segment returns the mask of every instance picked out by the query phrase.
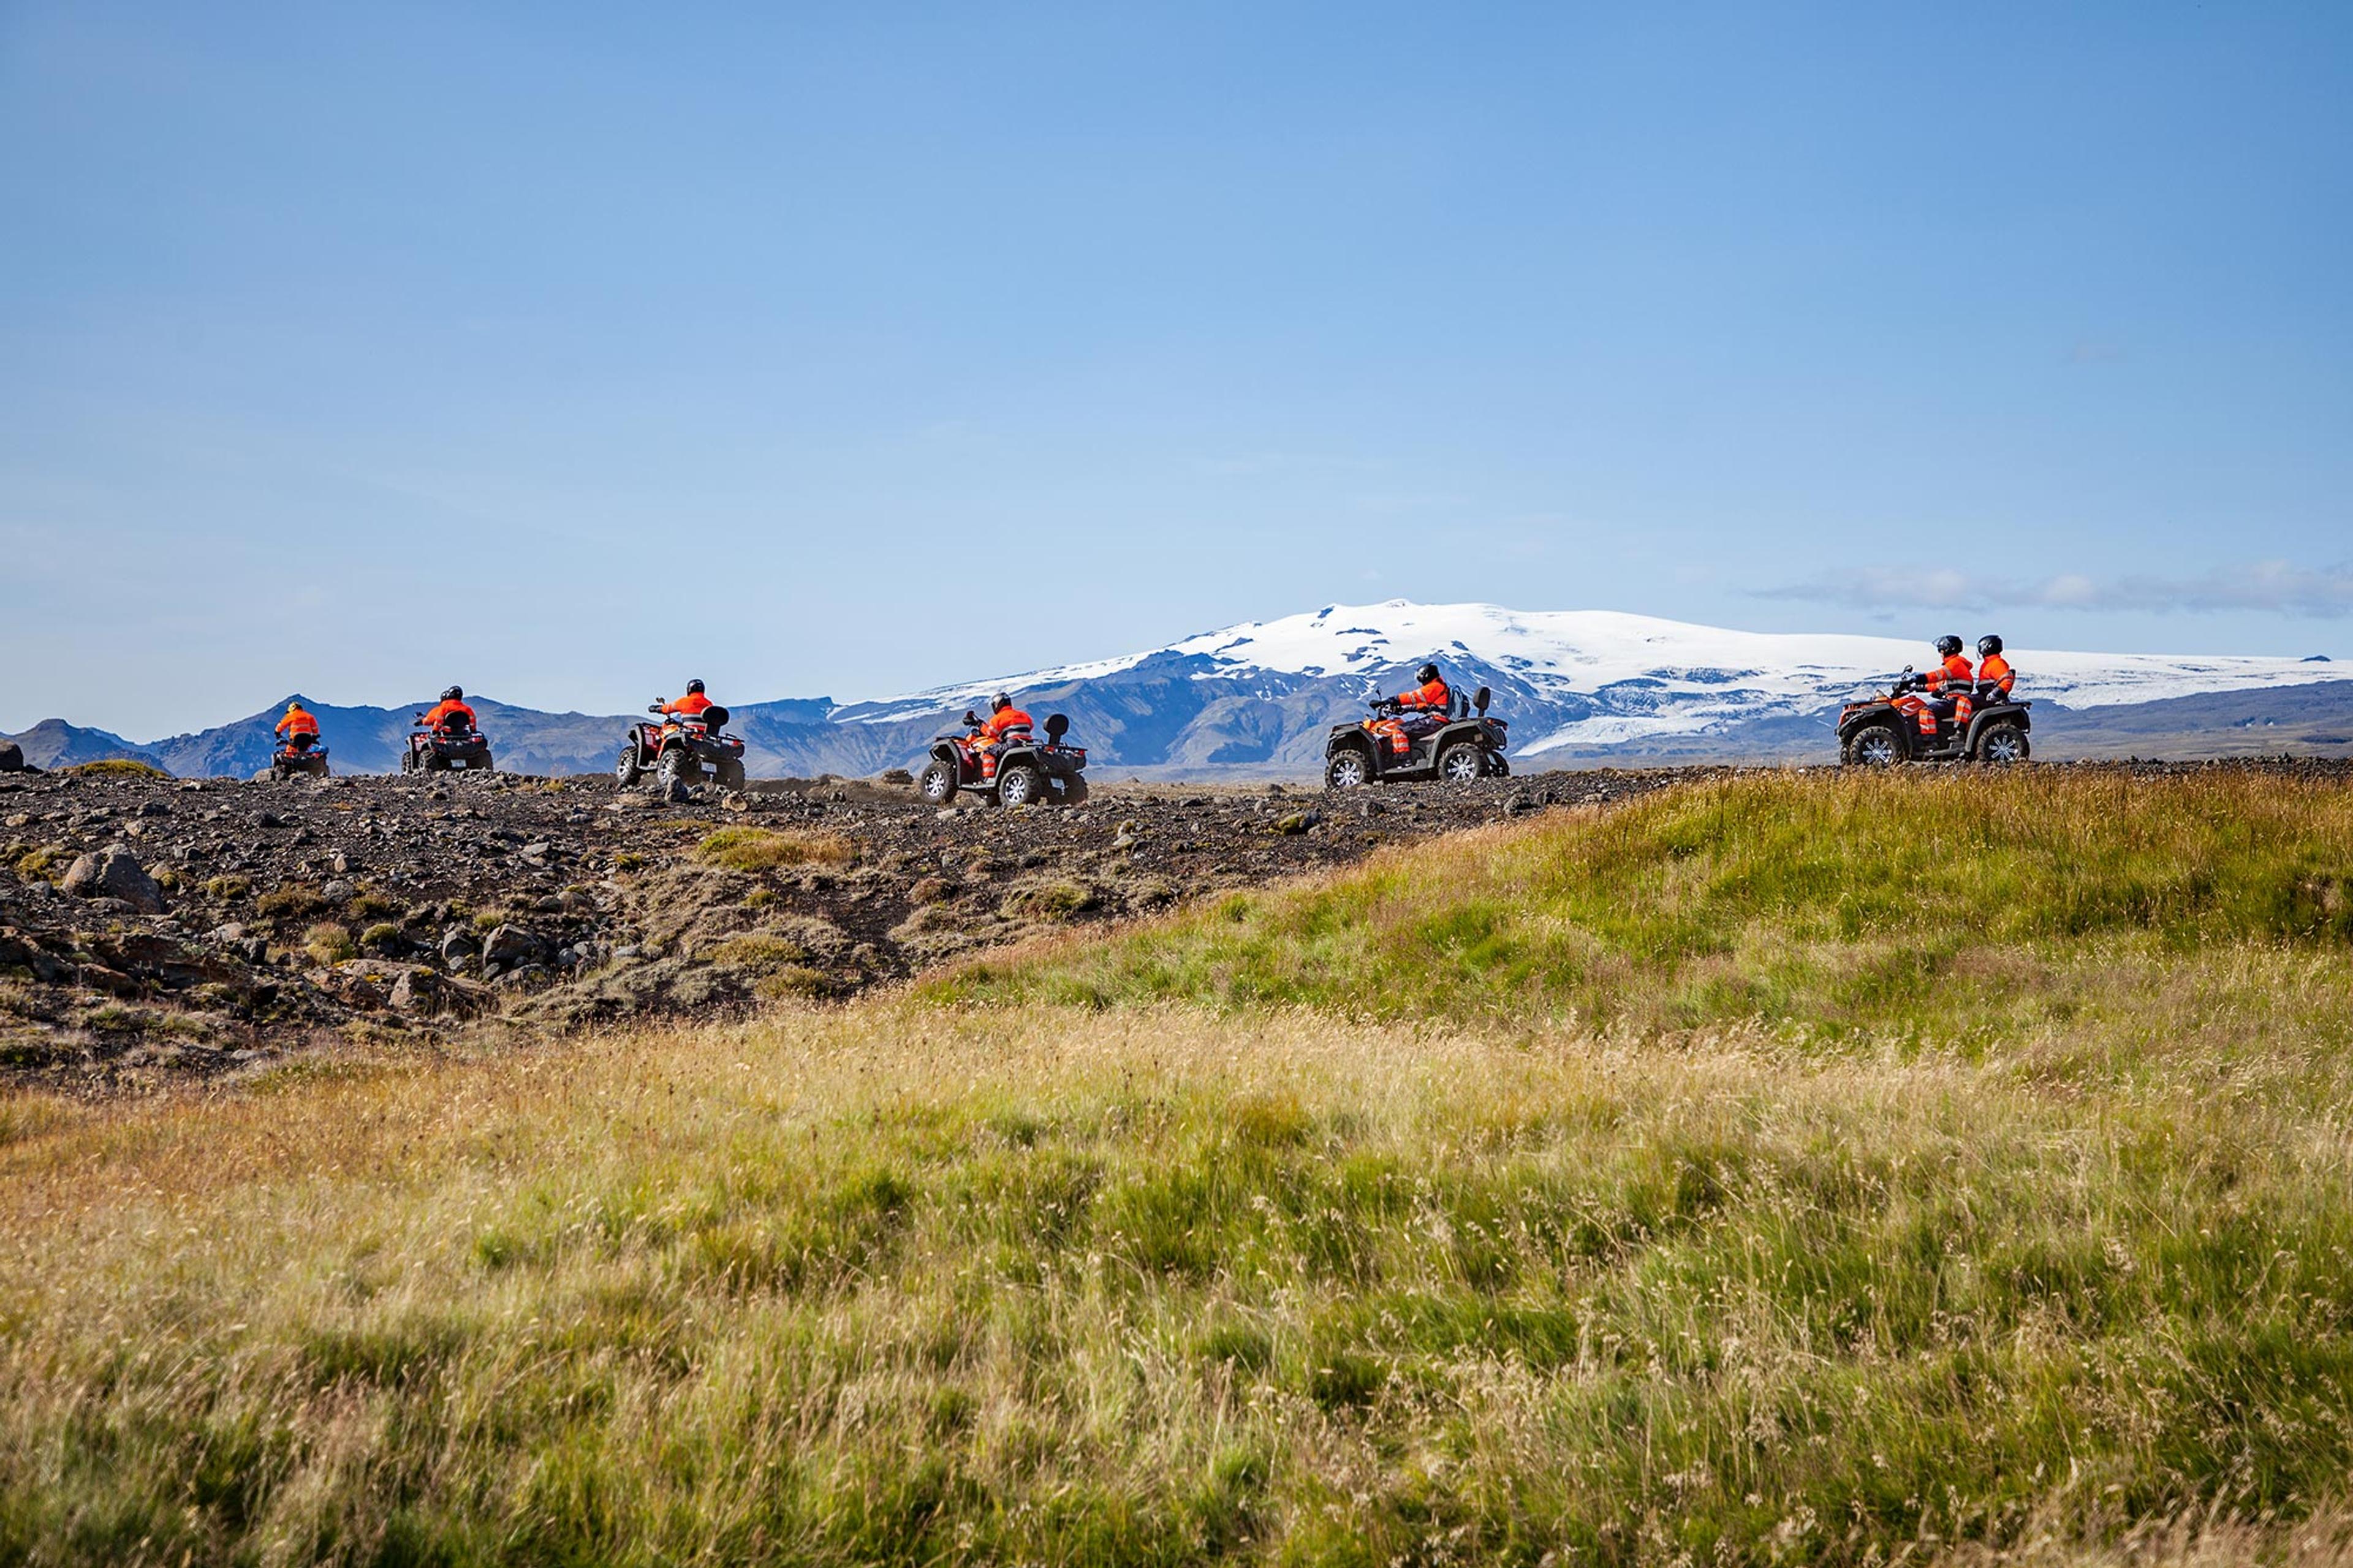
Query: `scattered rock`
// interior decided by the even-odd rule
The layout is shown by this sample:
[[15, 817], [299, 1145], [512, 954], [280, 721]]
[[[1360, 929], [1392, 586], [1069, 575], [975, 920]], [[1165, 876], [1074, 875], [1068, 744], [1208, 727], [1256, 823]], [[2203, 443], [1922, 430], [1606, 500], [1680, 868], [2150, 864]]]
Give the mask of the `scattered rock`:
[[140, 913], [159, 914], [165, 907], [163, 890], [126, 847], [117, 843], [100, 852], [81, 854], [74, 862], [59, 883], [65, 892], [87, 899], [116, 899]]
[[548, 952], [548, 944], [541, 936], [526, 928], [512, 924], [501, 924], [492, 931], [483, 947], [485, 963], [508, 968], [538, 962]]

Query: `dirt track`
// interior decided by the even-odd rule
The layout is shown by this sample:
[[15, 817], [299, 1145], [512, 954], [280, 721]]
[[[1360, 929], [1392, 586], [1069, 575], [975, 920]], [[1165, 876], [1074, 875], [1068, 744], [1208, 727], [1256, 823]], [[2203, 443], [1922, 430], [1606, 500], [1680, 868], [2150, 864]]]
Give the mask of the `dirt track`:
[[[62, 773], [0, 776], [0, 1073], [16, 1082], [100, 1090], [255, 1068], [294, 1051], [430, 1040], [484, 1026], [561, 1027], [644, 1014], [737, 1012], [776, 996], [844, 997], [969, 952], [1039, 932], [1147, 913], [1196, 896], [1358, 859], [1377, 847], [1557, 805], [1622, 798], [1688, 774], [1655, 772], [1554, 774], [1454, 790], [1397, 786], [1343, 798], [1271, 789], [1101, 785], [1086, 807], [934, 811], [903, 791], [860, 783], [788, 783], [673, 803], [603, 780], [345, 778], [278, 784]], [[759, 830], [731, 855], [702, 847], [728, 827]]]

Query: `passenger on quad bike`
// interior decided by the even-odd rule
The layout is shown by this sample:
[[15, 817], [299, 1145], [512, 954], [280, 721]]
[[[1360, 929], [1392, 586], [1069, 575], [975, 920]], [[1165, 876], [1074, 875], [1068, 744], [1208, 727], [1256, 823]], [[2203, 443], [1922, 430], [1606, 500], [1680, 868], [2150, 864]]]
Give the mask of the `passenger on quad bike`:
[[462, 688], [454, 685], [442, 692], [440, 701], [422, 716], [419, 723], [427, 730], [448, 730], [452, 728], [451, 720], [462, 720], [462, 729], [470, 731], [478, 727], [476, 711], [465, 702]]
[[417, 715], [401, 762], [403, 772], [437, 772], [454, 769], [491, 771], [495, 764], [487, 741], [479, 733], [475, 710], [465, 702], [462, 689], [454, 685], [444, 691], [440, 701], [432, 709]]
[[1969, 716], [1968, 702], [1976, 679], [1975, 671], [1962, 653], [1963, 644], [1959, 637], [1948, 634], [1937, 639], [1935, 645], [1943, 663], [1915, 679], [1920, 690], [1899, 693], [1895, 706], [1913, 717], [1922, 738], [1933, 744], [1938, 735], [1940, 722], [1948, 719], [1966, 728]]
[[[2031, 703], [2013, 698], [2014, 671], [2000, 655], [2000, 638], [1989, 636], [1978, 644], [1985, 661], [1965, 686], [1954, 668], [1968, 668], [1948, 647], [1958, 639], [1946, 638], [1938, 647], [1947, 662], [1925, 677], [1906, 668], [1885, 692], [1858, 696], [1842, 707], [1836, 725], [1843, 764], [1873, 767], [1913, 762], [1971, 762], [2004, 765], [2030, 759]], [[1936, 723], [1940, 707], [1953, 715], [1950, 726]], [[1937, 700], [1949, 692], [1949, 704]]]
[[1417, 688], [1382, 700], [1378, 707], [1394, 711], [1371, 726], [1398, 757], [1410, 753], [1414, 742], [1444, 728], [1452, 707], [1452, 694], [1434, 663], [1426, 663], [1416, 672]]
[[1989, 634], [1979, 638], [1977, 646], [1979, 660], [1977, 675], [1976, 698], [1980, 704], [2010, 700], [2015, 682], [2015, 671], [2003, 656], [2003, 641], [2000, 636]]

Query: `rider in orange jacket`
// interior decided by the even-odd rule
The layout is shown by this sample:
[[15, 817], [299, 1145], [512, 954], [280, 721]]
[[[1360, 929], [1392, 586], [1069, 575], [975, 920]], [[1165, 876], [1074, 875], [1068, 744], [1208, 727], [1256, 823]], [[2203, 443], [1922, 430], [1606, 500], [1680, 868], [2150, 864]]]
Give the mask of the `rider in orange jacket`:
[[320, 728], [316, 717], [302, 707], [298, 700], [290, 701], [285, 713], [275, 727], [275, 733], [285, 738], [290, 747], [297, 751], [306, 750], [320, 739]]
[[1922, 736], [1933, 742], [1937, 736], [1939, 719], [1949, 716], [1965, 724], [1968, 716], [1968, 703], [1976, 676], [1971, 664], [1962, 654], [1963, 643], [1957, 636], [1949, 634], [1937, 639], [1936, 647], [1943, 662], [1922, 675], [1920, 683], [1927, 696], [1917, 700], [1914, 711]]
[[687, 683], [685, 695], [676, 700], [665, 703], [662, 708], [663, 714], [691, 717], [700, 715], [714, 705], [705, 693], [704, 681], [695, 678]]
[[1427, 663], [1416, 672], [1417, 687], [1388, 700], [1398, 710], [1398, 716], [1375, 722], [1373, 728], [1400, 757], [1410, 751], [1413, 742], [1442, 728], [1452, 704], [1452, 693], [1434, 663]]
[[1993, 701], [1997, 697], [2006, 699], [2012, 693], [2016, 672], [2003, 656], [2003, 640], [1997, 635], [1989, 634], [1979, 638], [1976, 647], [1980, 659], [1977, 673], [1977, 690], [1979, 700]]
[[443, 692], [439, 703], [425, 714], [421, 722], [426, 729], [447, 729], [452, 718], [462, 718], [466, 730], [477, 729], [477, 716], [474, 710], [465, 702], [462, 688], [453, 685]]
[[991, 716], [983, 723], [978, 733], [980, 743], [992, 746], [1002, 744], [1008, 733], [1018, 728], [1030, 728], [1033, 722], [1030, 715], [1014, 705], [1008, 694], [1000, 692], [991, 698]]

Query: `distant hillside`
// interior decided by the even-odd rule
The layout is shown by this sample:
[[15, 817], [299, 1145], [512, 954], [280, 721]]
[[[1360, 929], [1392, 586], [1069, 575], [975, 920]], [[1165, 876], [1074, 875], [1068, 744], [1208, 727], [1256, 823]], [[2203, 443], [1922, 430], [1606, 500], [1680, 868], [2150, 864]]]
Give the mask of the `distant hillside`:
[[[1426, 605], [1394, 600], [1232, 626], [1147, 652], [848, 705], [805, 698], [730, 704], [754, 775], [867, 774], [916, 762], [929, 739], [1000, 688], [1039, 714], [1062, 710], [1100, 765], [1151, 776], [1303, 776], [1319, 771], [1327, 728], [1362, 715], [1366, 698], [1400, 689], [1424, 658], [1435, 658], [1461, 689], [1488, 686], [1526, 765], [1719, 760], [1824, 760], [1831, 753], [1831, 722], [1841, 700], [1931, 656], [1925, 643], [1866, 637], [1753, 634], [1609, 612], [1523, 613], [1484, 605]], [[2289, 747], [2336, 752], [2353, 735], [2353, 680], [2327, 660], [2016, 650], [2021, 693], [2036, 700], [2036, 742], [2042, 755], [2235, 754]], [[142, 746], [51, 720], [25, 738], [26, 754], [135, 755], [183, 774], [248, 775], [265, 766], [282, 700], [246, 720]], [[545, 774], [605, 771], [635, 716], [549, 713], [481, 699], [476, 704], [502, 768]], [[338, 769], [391, 772], [419, 703], [386, 709], [313, 703]], [[53, 727], [71, 741], [33, 741]]]
[[105, 731], [78, 727], [59, 718], [44, 720], [24, 732], [1, 738], [14, 741], [20, 746], [26, 764], [45, 769], [56, 769], [92, 762], [119, 759], [137, 761], [157, 768], [166, 766], [155, 752]]

